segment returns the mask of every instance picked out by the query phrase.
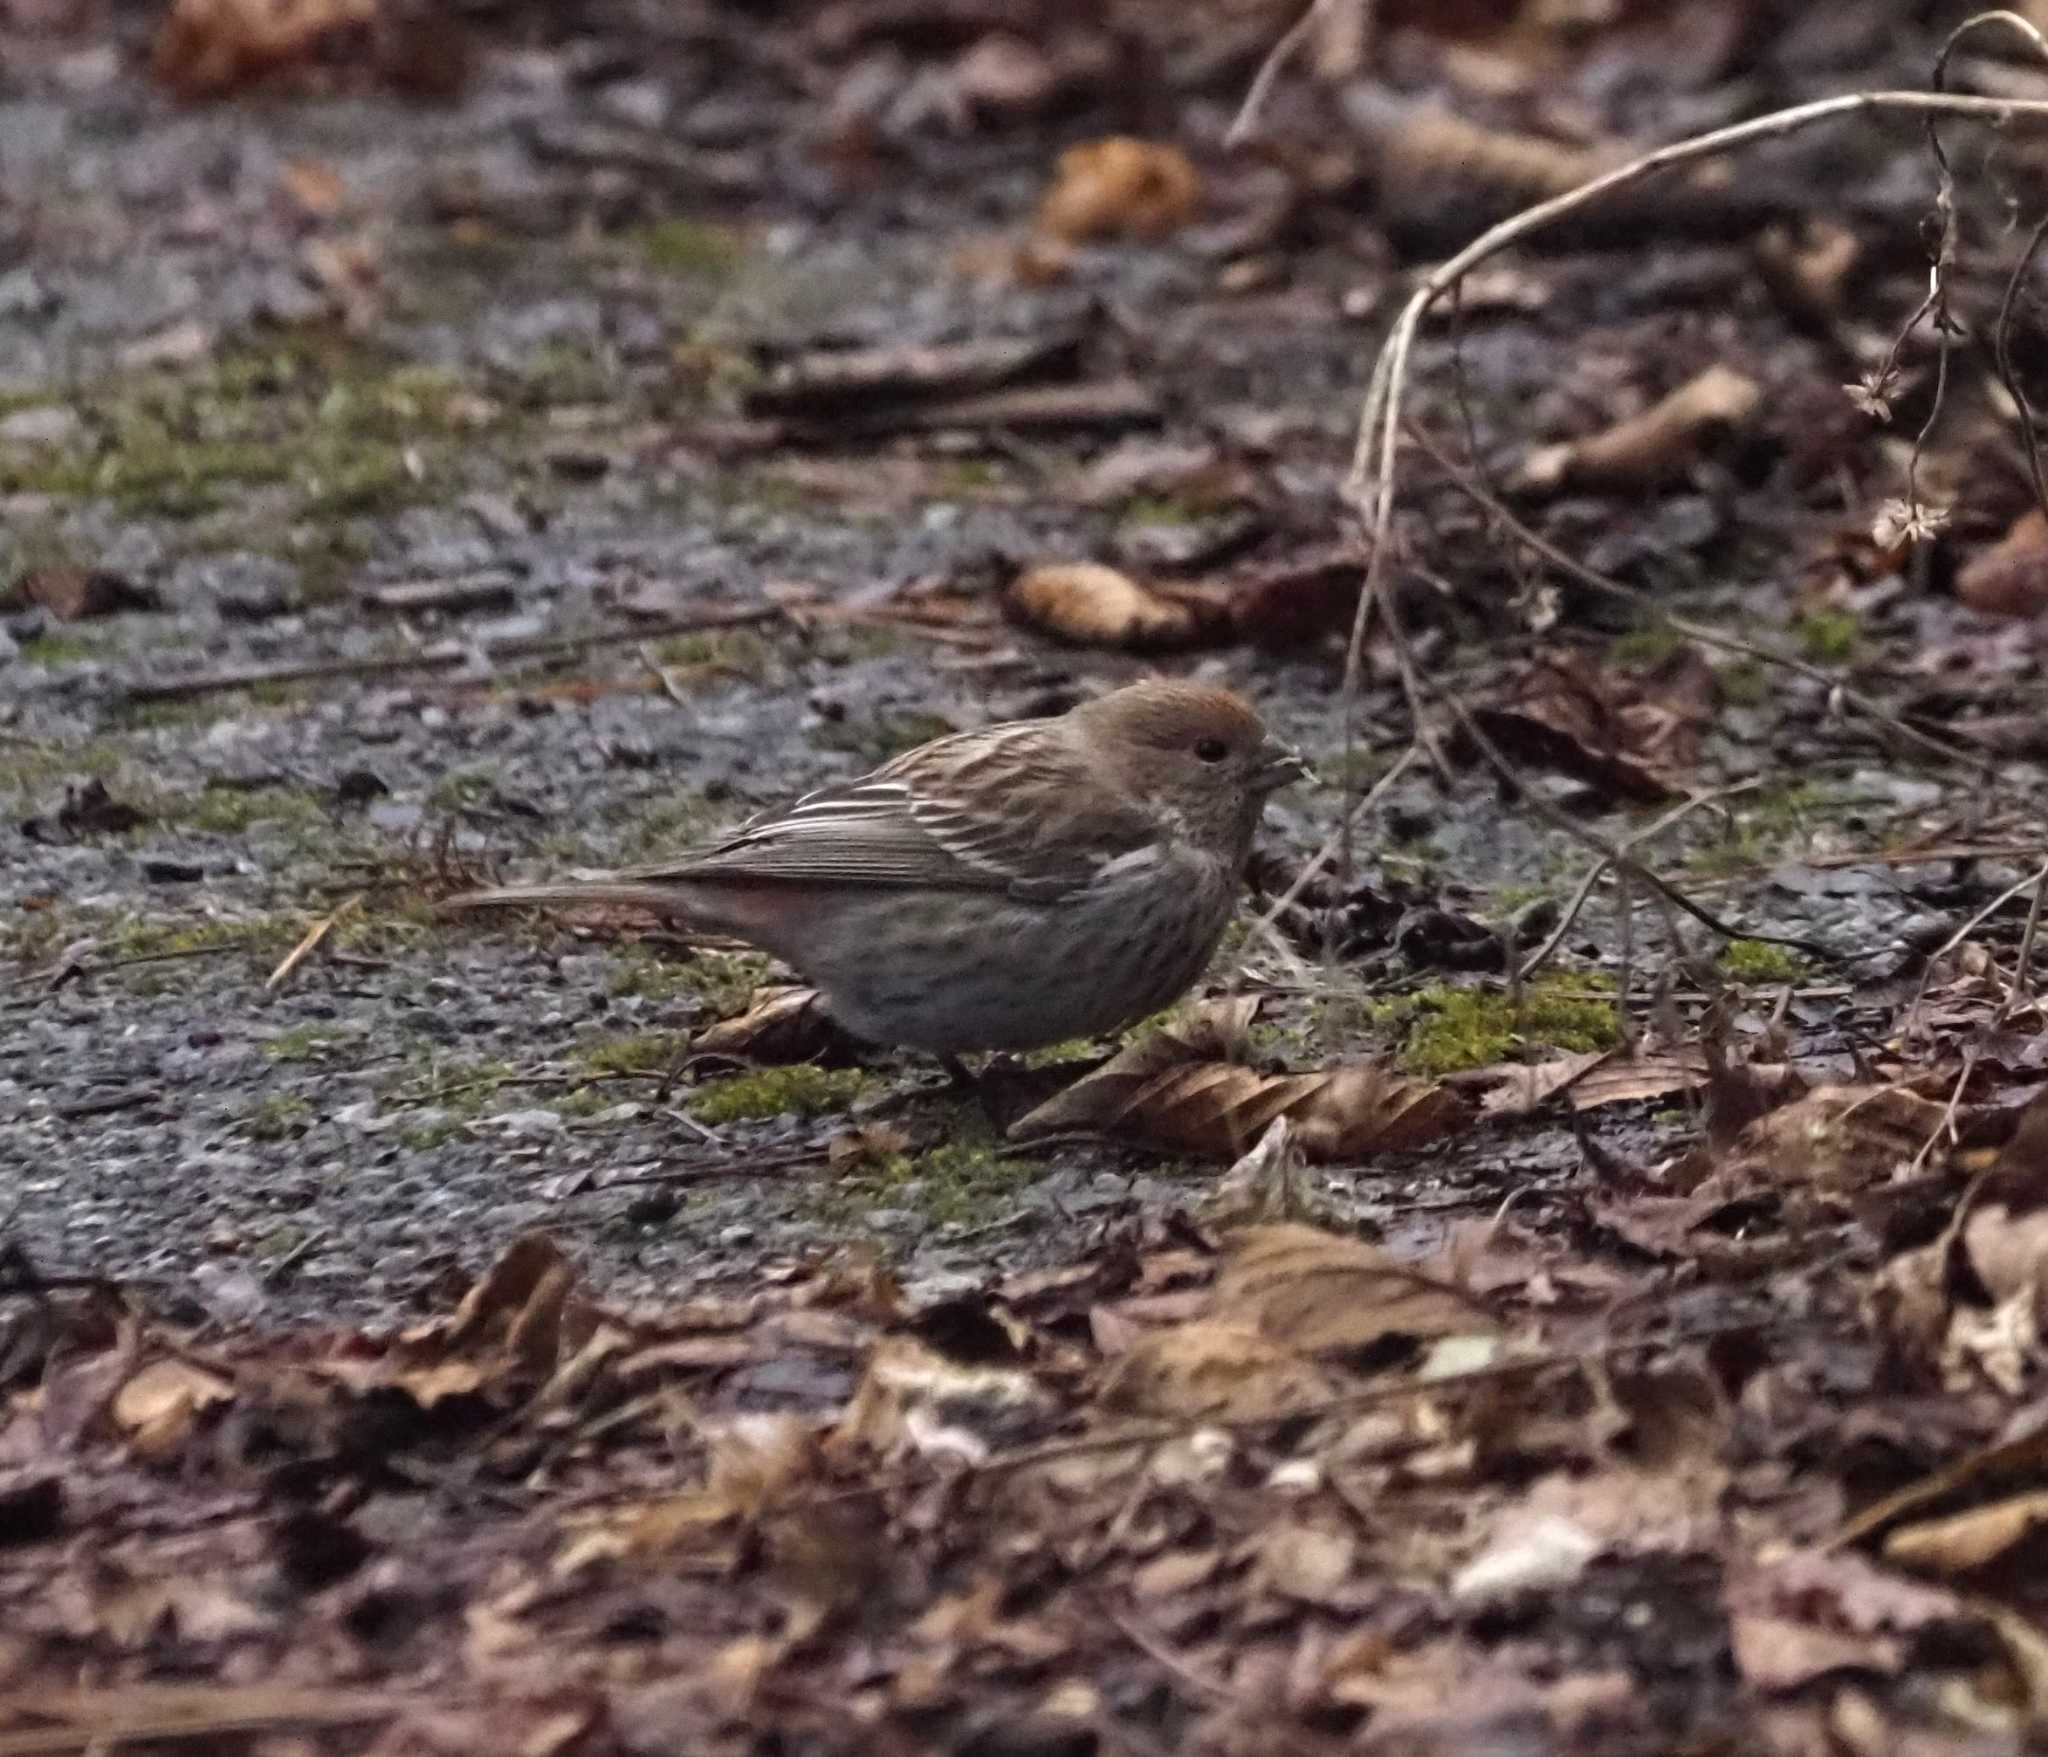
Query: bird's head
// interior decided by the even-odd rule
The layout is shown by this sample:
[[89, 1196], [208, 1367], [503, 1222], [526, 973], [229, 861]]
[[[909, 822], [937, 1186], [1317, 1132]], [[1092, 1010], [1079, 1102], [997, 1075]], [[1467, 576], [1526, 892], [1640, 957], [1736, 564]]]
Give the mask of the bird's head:
[[1075, 709], [1073, 719], [1114, 781], [1188, 836], [1246, 850], [1267, 796], [1311, 773], [1300, 757], [1268, 731], [1259, 716], [1242, 698], [1222, 688], [1175, 680], [1147, 680], [1118, 690]]

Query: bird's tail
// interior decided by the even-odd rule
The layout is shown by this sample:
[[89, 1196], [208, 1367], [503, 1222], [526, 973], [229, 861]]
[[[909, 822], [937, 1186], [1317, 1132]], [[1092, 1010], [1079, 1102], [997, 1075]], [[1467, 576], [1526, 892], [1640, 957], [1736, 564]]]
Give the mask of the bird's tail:
[[459, 894], [446, 900], [439, 907], [445, 911], [489, 908], [558, 905], [585, 906], [624, 906], [687, 919], [692, 914], [681, 886], [621, 879], [593, 879], [580, 881], [505, 886]]

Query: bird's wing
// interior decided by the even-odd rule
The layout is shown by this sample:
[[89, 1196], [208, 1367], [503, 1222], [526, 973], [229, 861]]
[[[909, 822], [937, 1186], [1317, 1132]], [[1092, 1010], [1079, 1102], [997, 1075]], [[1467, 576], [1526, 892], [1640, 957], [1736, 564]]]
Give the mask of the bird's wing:
[[1002, 891], [1034, 900], [1051, 900], [1086, 885], [1109, 859], [1141, 848], [1157, 831], [1145, 812], [1119, 801], [1105, 802], [1101, 785], [1041, 722], [955, 735], [917, 749], [864, 777], [826, 787], [752, 821], [725, 842], [663, 864], [633, 868], [617, 877], [640, 881], [739, 879]]

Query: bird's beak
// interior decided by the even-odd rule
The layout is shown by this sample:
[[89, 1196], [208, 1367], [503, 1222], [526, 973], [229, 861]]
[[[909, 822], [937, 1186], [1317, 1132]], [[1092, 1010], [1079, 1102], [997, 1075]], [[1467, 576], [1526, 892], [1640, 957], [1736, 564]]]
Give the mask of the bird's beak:
[[1269, 736], [1263, 743], [1252, 779], [1253, 790], [1261, 794], [1278, 790], [1299, 781], [1315, 782], [1314, 773], [1303, 759], [1288, 746]]

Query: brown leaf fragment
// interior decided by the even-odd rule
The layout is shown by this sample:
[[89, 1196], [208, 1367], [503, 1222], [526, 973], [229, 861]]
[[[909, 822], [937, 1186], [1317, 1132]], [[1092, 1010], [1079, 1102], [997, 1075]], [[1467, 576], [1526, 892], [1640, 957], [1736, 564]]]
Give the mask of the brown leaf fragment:
[[347, 184], [334, 166], [322, 159], [291, 159], [281, 166], [278, 177], [280, 187], [296, 209], [306, 217], [318, 220], [334, 218], [348, 206], [349, 198]]
[[1252, 1578], [1252, 1586], [1296, 1602], [1333, 1609], [1345, 1608], [1344, 1588], [1357, 1559], [1357, 1539], [1350, 1533], [1340, 1529], [1289, 1521], [1275, 1525], [1262, 1534]]
[[651, 1557], [732, 1544], [737, 1526], [762, 1519], [797, 1488], [817, 1475], [822, 1458], [812, 1424], [792, 1414], [750, 1413], [705, 1425], [706, 1453], [705, 1480], [700, 1487], [615, 1508], [568, 1522], [569, 1539], [553, 1565], [557, 1576], [568, 1576], [598, 1562]]
[[1232, 585], [1228, 610], [1233, 632], [1240, 640], [1277, 650], [1302, 645], [1350, 629], [1365, 579], [1364, 563], [1355, 555], [1337, 554], [1305, 558], [1262, 569]]
[[1334, 1394], [1334, 1383], [1311, 1362], [1242, 1321], [1208, 1320], [1178, 1325], [1145, 1336], [1118, 1358], [1101, 1388], [1100, 1403], [1107, 1410], [1146, 1416], [1254, 1420], [1275, 1418], [1316, 1406]]
[[1499, 1325], [1487, 1309], [1460, 1291], [1399, 1262], [1365, 1241], [1297, 1224], [1256, 1227], [1241, 1235], [1233, 1254], [1219, 1273], [1212, 1300], [1212, 1317], [1251, 1328], [1305, 1357], [1375, 1358], [1391, 1346], [1408, 1346], [1446, 1336], [1495, 1333]]
[[1294, 1105], [1287, 1113], [1298, 1130], [1302, 1149], [1312, 1161], [1327, 1163], [1363, 1158], [1375, 1153], [1411, 1151], [1445, 1138], [1464, 1122], [1468, 1111], [1464, 1099], [1449, 1086], [1396, 1074], [1368, 1062], [1346, 1062], [1324, 1071], [1321, 1086]]
[[1510, 481], [1515, 491], [1526, 494], [1551, 495], [1572, 491], [1621, 491], [1654, 489], [1681, 477], [1708, 447], [1750, 427], [1763, 404], [1763, 389], [1753, 378], [1717, 363], [1639, 414], [1587, 438], [1533, 449]]
[[561, 1342], [561, 1320], [576, 1273], [559, 1246], [543, 1233], [529, 1233], [515, 1239], [464, 1296], [440, 1341], [448, 1350], [471, 1347], [487, 1341], [499, 1342], [528, 1369], [541, 1372], [554, 1364]]
[[234, 1386], [214, 1373], [176, 1357], [166, 1357], [151, 1362], [123, 1384], [110, 1405], [113, 1421], [137, 1455], [150, 1462], [160, 1462], [174, 1455], [183, 1445], [205, 1411], [234, 1397]]
[[1004, 593], [1004, 607], [1015, 619], [1077, 644], [1137, 651], [1161, 651], [1190, 645], [1200, 634], [1196, 613], [1190, 606], [1162, 597], [1116, 569], [1093, 563], [1053, 563], [1030, 568], [1013, 580]]
[[1929, 1515], [1967, 1494], [1974, 1497], [2037, 1480], [2048, 1467], [2048, 1422], [2037, 1421], [2026, 1432], [1989, 1446], [1979, 1447], [1953, 1462], [1868, 1507], [1849, 1520], [1831, 1539], [1830, 1549], [1857, 1544], [1917, 1514]]
[[2038, 507], [2028, 507], [1995, 544], [1971, 557], [1959, 570], [1955, 579], [1955, 595], [1962, 603], [1987, 614], [2030, 619], [2048, 608], [2048, 519]]
[[911, 1336], [887, 1337], [872, 1354], [860, 1386], [829, 1441], [834, 1451], [860, 1449], [886, 1460], [909, 1455], [977, 1463], [1003, 1449], [1039, 1439], [1060, 1416], [1058, 1400], [1026, 1369], [958, 1360]]
[[1133, 1573], [1129, 1582], [1131, 1593], [1140, 1601], [1171, 1598], [1204, 1585], [1215, 1577], [1222, 1563], [1221, 1551], [1213, 1549], [1177, 1549], [1164, 1552], [1141, 1564]]
[[1717, 697], [1712, 673], [1698, 649], [1688, 645], [1642, 677], [1596, 667], [1576, 653], [1549, 651], [1510, 669], [1491, 699], [1473, 709], [1480, 730], [1519, 761], [1549, 767], [1613, 797], [1648, 804], [1664, 802], [1683, 793], [1683, 777], [1695, 766]]
[[91, 619], [129, 610], [150, 610], [160, 607], [156, 594], [115, 570], [56, 563], [27, 570], [14, 589], [25, 602], [41, 606], [62, 623]]
[[1895, 1638], [1879, 1635], [1858, 1635], [1824, 1629], [1786, 1617], [1744, 1613], [1730, 1618], [1730, 1638], [1736, 1665], [1745, 1680], [1762, 1690], [1774, 1692], [1796, 1690], [1830, 1674], [1846, 1671], [1895, 1675], [1905, 1663], [1902, 1646]]
[[1572, 1111], [1582, 1113], [1612, 1104], [1634, 1102], [1697, 1089], [1706, 1079], [1706, 1070], [1691, 1056], [1652, 1051], [1627, 1060], [1604, 1055], [1597, 1064], [1569, 1083], [1568, 1096]]
[[752, 414], [830, 416], [846, 409], [869, 414], [875, 404], [988, 391], [1035, 377], [1070, 374], [1078, 363], [1081, 338], [1077, 332], [1064, 331], [1046, 336], [992, 337], [934, 346], [817, 350], [773, 366], [765, 382], [749, 391], [744, 406]]
[[2020, 1552], [2031, 1570], [2037, 1570], [2044, 1555], [2044, 1533], [2048, 1533], [2048, 1491], [2036, 1490], [1942, 1518], [1902, 1525], [1888, 1534], [1882, 1549], [1887, 1560], [1920, 1572], [1944, 1576], [1964, 1575]]
[[727, 1055], [773, 1065], [792, 1064], [845, 1053], [851, 1042], [830, 1015], [819, 991], [799, 984], [756, 988], [746, 1013], [709, 1025], [691, 1041], [691, 1053]]
[[1121, 135], [1073, 146], [1059, 156], [1053, 182], [1042, 199], [1035, 219], [1038, 232], [1065, 242], [1077, 243], [1110, 239], [1161, 239], [1193, 219], [1204, 194], [1201, 176], [1179, 148]]
[[181, 96], [191, 98], [218, 97], [309, 59], [345, 30], [371, 27], [378, 18], [379, 0], [176, 0], [161, 22], [151, 48], [151, 71], [156, 78]]
[[1347, 1064], [1307, 1074], [1268, 1074], [1216, 1055], [1235, 1051], [1256, 1002], [1236, 1013], [1200, 1012], [1139, 1041], [1014, 1123], [1008, 1133], [1015, 1140], [1074, 1130], [1098, 1131], [1222, 1159], [1238, 1159], [1284, 1114], [1311, 1159], [1353, 1158], [1377, 1150], [1404, 1150], [1439, 1138], [1464, 1117], [1463, 1102], [1445, 1088], [1396, 1076], [1367, 1064]]
[[1798, 1185], [1828, 1193], [1846, 1193], [1889, 1181], [1909, 1166], [1942, 1127], [1946, 1106], [1896, 1086], [1824, 1085], [1746, 1125], [1721, 1171], [1725, 1177]]
[[1572, 1088], [1576, 1107], [1576, 1084], [1613, 1054], [1609, 1049], [1563, 1054], [1537, 1064], [1507, 1062], [1480, 1069], [1464, 1077], [1461, 1083], [1486, 1085], [1481, 1107], [1485, 1115], [1517, 1117], [1533, 1114], [1562, 1092]]

